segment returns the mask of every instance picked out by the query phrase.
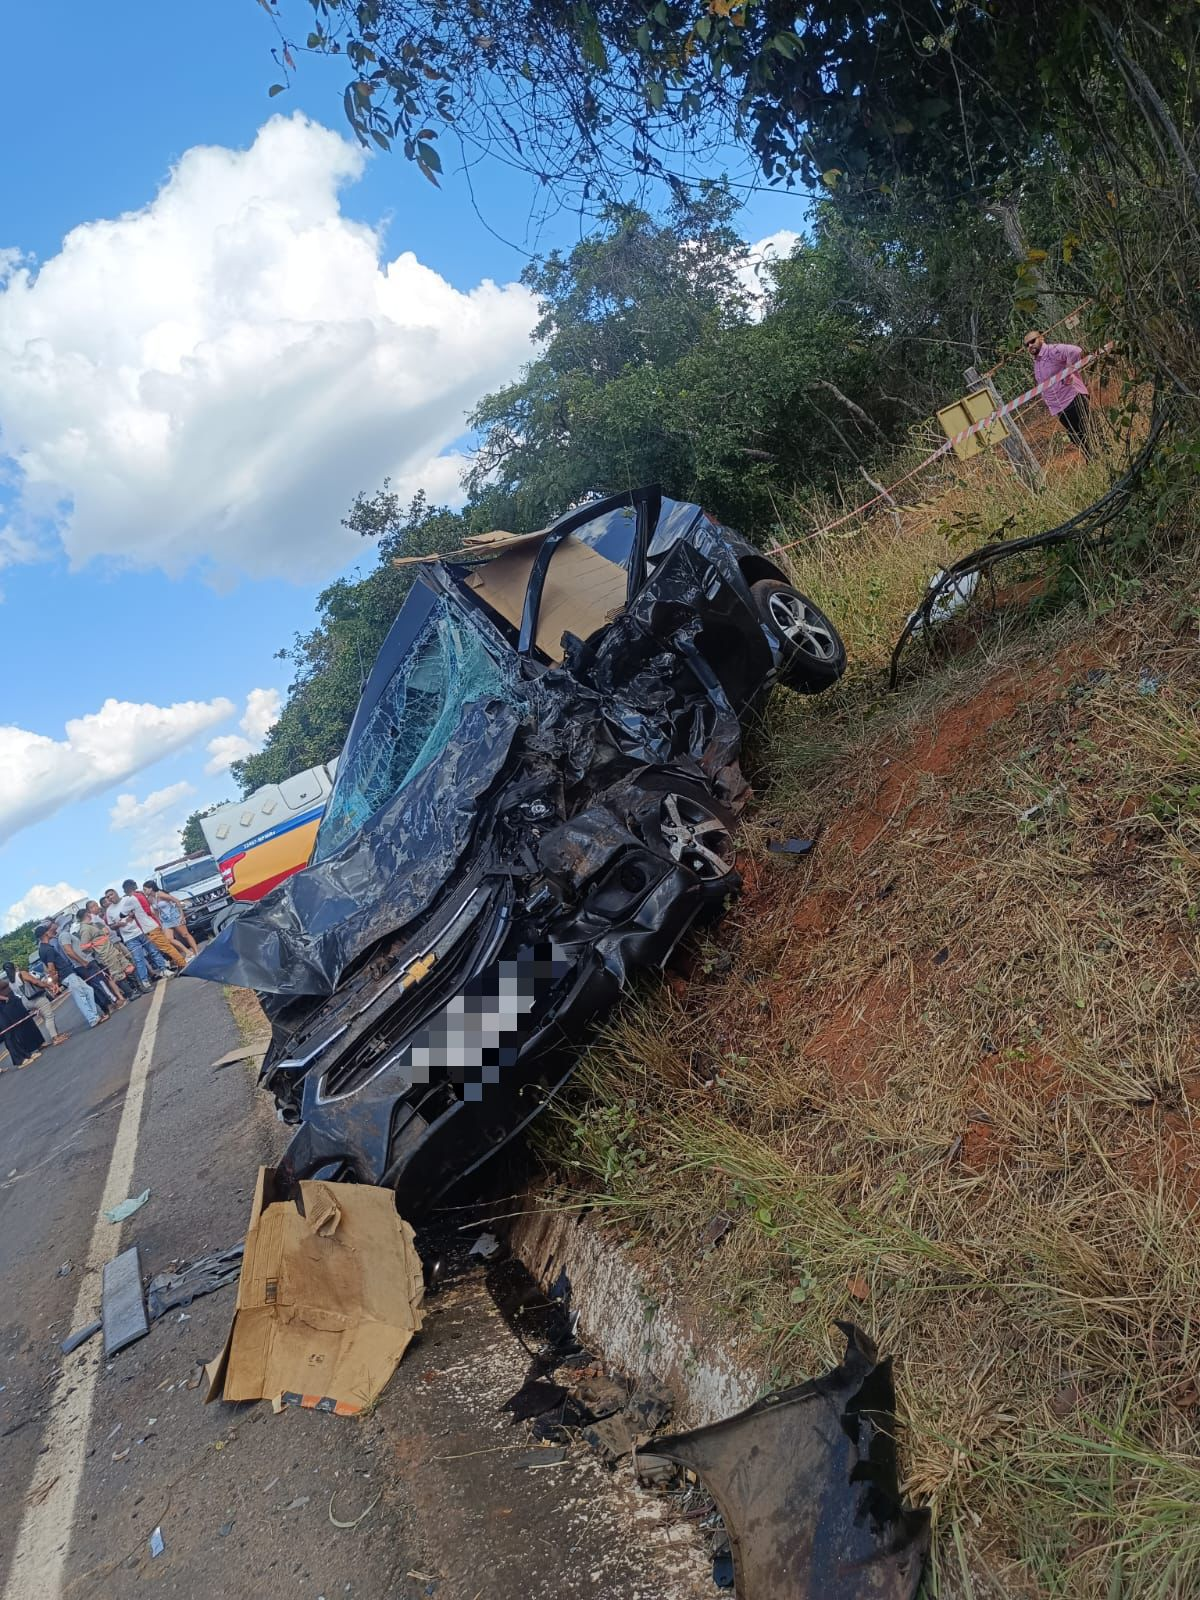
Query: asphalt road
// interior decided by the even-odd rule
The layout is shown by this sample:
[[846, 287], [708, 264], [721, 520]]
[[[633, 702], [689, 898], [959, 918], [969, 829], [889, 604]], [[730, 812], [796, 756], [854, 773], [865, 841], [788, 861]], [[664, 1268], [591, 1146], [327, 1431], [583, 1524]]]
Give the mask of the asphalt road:
[[[528, 1441], [499, 1409], [526, 1375], [527, 1355], [503, 1322], [480, 1279], [467, 1279], [427, 1303], [425, 1327], [375, 1409], [361, 1418], [202, 1403], [203, 1388], [186, 1385], [224, 1343], [235, 1292], [226, 1288], [154, 1323], [148, 1336], [105, 1363], [99, 1337], [65, 1358], [58, 1341], [99, 1311], [101, 1264], [137, 1242], [147, 1275], [235, 1243], [243, 1236], [258, 1165], [276, 1158], [284, 1139], [243, 1063], [214, 1071], [211, 1064], [241, 1041], [221, 990], [178, 977], [93, 1030], [81, 1029], [30, 1067], [0, 1078], [0, 1600], [130, 1595], [143, 1584], [171, 1596], [286, 1596], [467, 1600], [700, 1600], [715, 1593], [699, 1545], [656, 1502], [579, 1450], [549, 1471], [523, 1467]], [[149, 1187], [151, 1200], [120, 1226], [98, 1219], [102, 1207]], [[160, 1527], [164, 1553], [152, 1558], [148, 1542]]]

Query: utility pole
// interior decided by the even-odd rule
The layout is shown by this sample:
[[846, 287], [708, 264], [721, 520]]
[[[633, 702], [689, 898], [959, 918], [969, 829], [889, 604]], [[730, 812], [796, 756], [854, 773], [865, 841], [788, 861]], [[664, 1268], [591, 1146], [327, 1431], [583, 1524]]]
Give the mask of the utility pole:
[[[1044, 487], [1044, 475], [1037, 457], [1016, 420], [1015, 413], [1003, 419], [1009, 435], [1000, 444], [1008, 457], [1019, 480], [1036, 493]], [[982, 387], [986, 389], [997, 409], [1003, 404], [1002, 397], [991, 379], [982, 377], [975, 366], [966, 368], [964, 377], [970, 393]]]

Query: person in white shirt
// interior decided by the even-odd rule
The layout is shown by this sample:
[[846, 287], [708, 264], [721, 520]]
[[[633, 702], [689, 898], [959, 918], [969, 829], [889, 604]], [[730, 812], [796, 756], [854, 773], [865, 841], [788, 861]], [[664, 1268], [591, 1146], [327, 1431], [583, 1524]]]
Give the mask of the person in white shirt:
[[156, 976], [167, 969], [167, 963], [145, 936], [134, 913], [135, 909], [128, 897], [123, 902], [118, 896], [116, 890], [111, 888], [106, 890], [101, 902], [106, 921], [129, 950], [140, 982], [146, 984], [152, 971]]
[[124, 897], [118, 902], [117, 909], [119, 914], [132, 915], [141, 933], [155, 949], [171, 963], [176, 971], [186, 965], [186, 961], [178, 946], [169, 938], [144, 892], [139, 889], [136, 880], [128, 879], [123, 882]]

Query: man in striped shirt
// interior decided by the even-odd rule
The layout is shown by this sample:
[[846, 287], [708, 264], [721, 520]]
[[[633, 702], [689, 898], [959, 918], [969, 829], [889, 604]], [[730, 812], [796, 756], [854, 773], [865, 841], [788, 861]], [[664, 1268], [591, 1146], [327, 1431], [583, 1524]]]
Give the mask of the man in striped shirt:
[[1032, 330], [1023, 337], [1023, 346], [1033, 359], [1034, 374], [1037, 383], [1048, 383], [1042, 397], [1048, 411], [1062, 423], [1085, 458], [1092, 459], [1095, 448], [1091, 425], [1088, 387], [1078, 371], [1061, 376], [1063, 370], [1083, 360], [1083, 351], [1076, 345], [1065, 343], [1049, 344], [1039, 330]]

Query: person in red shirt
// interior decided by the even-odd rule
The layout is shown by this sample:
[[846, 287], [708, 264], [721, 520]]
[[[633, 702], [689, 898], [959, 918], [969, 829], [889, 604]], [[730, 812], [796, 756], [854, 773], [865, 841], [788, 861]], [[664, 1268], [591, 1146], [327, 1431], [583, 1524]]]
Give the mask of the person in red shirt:
[[185, 960], [177, 945], [168, 937], [147, 897], [137, 886], [136, 880], [130, 879], [123, 882], [124, 898], [118, 902], [117, 911], [119, 915], [131, 914], [141, 932], [152, 945], [179, 970], [185, 965]]

